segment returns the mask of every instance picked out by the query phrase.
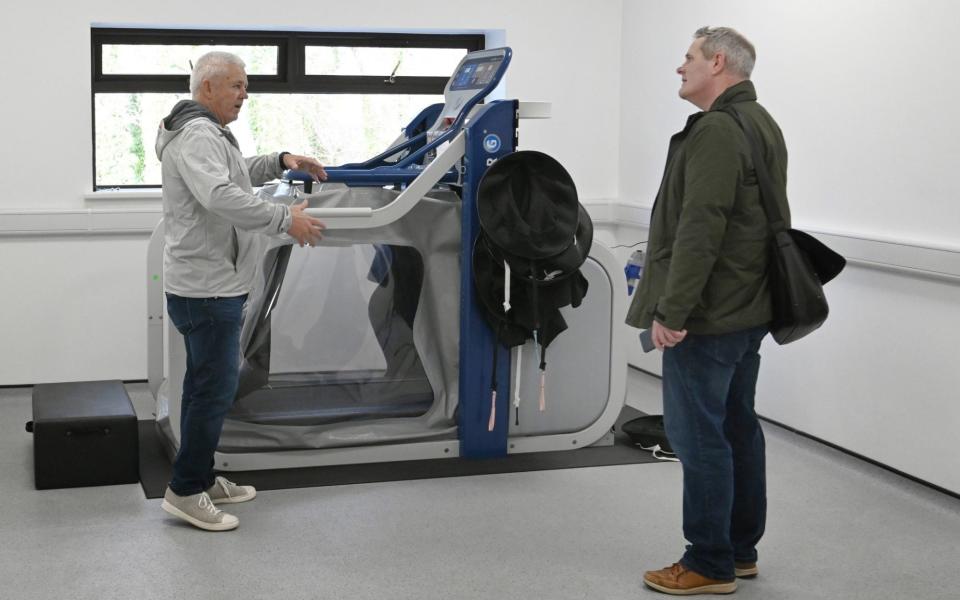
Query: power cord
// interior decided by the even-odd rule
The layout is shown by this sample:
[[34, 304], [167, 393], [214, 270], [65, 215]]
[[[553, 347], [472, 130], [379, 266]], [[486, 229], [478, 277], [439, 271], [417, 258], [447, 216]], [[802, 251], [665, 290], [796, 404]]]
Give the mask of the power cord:
[[641, 244], [646, 244], [648, 240], [643, 240], [633, 244], [627, 245], [615, 245], [610, 248], [633, 248]]

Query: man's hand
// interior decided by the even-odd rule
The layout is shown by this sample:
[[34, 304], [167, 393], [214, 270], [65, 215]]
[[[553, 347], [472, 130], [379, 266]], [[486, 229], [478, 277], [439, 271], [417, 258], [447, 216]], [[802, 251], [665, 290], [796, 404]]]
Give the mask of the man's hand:
[[662, 351], [667, 347], [672, 347], [681, 342], [687, 334], [687, 330], [673, 330], [666, 327], [654, 319], [652, 327], [652, 339], [657, 349]]
[[321, 164], [314, 158], [298, 155], [288, 153], [283, 156], [284, 165], [289, 169], [293, 169], [305, 171], [311, 174], [316, 181], [322, 181], [327, 179], [327, 174]]
[[325, 228], [324, 223], [318, 219], [305, 214], [304, 211], [308, 204], [307, 199], [301, 203], [290, 207], [292, 221], [287, 233], [297, 241], [302, 248], [305, 245], [313, 246], [322, 239], [322, 232]]

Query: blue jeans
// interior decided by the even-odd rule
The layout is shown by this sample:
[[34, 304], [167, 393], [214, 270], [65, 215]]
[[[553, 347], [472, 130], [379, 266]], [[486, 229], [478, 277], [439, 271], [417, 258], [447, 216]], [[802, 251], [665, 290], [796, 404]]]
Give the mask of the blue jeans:
[[716, 335], [687, 335], [684, 340], [663, 353], [663, 394], [665, 427], [668, 440], [681, 462], [683, 471], [683, 529], [688, 545], [680, 563], [706, 577], [727, 580], [734, 578], [734, 562], [756, 562], [756, 545], [764, 532], [766, 512], [765, 440], [753, 406], [760, 361], [759, 348], [768, 329], [764, 326], [732, 333]]
[[214, 484], [214, 454], [218, 445], [224, 419], [233, 404], [237, 388], [240, 356], [240, 336], [243, 308], [247, 296], [204, 298], [188, 298], [167, 293], [167, 309], [169, 317], [183, 337], [186, 350], [186, 370], [183, 382], [181, 406], [180, 446], [173, 465], [173, 475], [168, 487], [179, 496], [198, 494]]

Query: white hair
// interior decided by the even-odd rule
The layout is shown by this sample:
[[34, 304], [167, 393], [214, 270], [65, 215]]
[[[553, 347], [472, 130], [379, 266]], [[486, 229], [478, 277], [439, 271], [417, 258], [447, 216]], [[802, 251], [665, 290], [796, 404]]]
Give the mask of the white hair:
[[197, 61], [193, 68], [190, 78], [190, 91], [194, 99], [196, 99], [203, 81], [225, 74], [229, 66], [236, 66], [241, 68], [245, 68], [245, 62], [236, 55], [228, 52], [218, 51], [211, 51], [201, 56]]
[[723, 53], [726, 58], [726, 64], [731, 70], [747, 79], [749, 79], [755, 64], [756, 54], [754, 46], [744, 36], [734, 29], [726, 27], [702, 27], [694, 33], [694, 39], [704, 38], [704, 42], [701, 47], [704, 57], [710, 59], [718, 53]]

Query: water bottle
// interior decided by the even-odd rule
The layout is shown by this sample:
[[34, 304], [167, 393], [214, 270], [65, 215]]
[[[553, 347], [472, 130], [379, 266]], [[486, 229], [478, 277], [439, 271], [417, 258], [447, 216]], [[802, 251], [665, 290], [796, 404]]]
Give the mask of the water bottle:
[[630, 256], [624, 269], [627, 282], [627, 287], [628, 295], [632, 295], [642, 275], [644, 263], [644, 253], [642, 249], [636, 249]]

